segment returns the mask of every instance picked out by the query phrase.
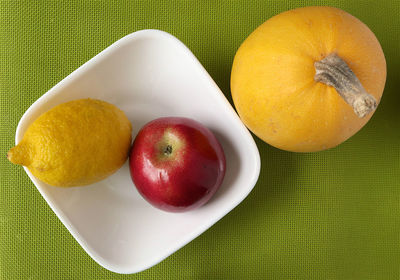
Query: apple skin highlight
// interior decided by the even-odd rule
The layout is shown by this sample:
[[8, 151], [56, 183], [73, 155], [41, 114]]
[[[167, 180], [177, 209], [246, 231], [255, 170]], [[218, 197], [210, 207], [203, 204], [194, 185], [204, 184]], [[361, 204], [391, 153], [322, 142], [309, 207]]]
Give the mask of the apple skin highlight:
[[226, 164], [224, 152], [218, 140], [208, 128], [193, 119], [178, 117], [167, 117], [156, 119], [146, 124], [139, 132], [134, 141], [129, 160], [131, 177], [139, 193], [153, 206], [168, 212], [185, 212], [202, 206], [213, 196], [222, 183], [225, 174]]

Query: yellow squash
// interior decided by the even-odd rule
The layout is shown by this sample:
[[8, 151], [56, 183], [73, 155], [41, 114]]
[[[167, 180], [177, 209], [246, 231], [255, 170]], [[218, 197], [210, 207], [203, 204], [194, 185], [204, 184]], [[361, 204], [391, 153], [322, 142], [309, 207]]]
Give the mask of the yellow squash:
[[235, 106], [242, 120], [251, 131], [266, 142], [280, 149], [298, 152], [320, 151], [338, 145], [359, 131], [370, 119], [382, 96], [386, 78], [386, 63], [382, 49], [377, 39], [369, 28], [358, 19], [340, 9], [329, 7], [306, 7], [284, 12], [269, 19], [255, 30], [241, 45], [234, 59], [231, 76], [231, 91]]

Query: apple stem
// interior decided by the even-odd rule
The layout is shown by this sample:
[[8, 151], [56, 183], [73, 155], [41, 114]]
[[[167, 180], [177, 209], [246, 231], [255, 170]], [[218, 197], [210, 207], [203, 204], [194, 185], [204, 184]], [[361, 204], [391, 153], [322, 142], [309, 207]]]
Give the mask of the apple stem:
[[164, 154], [166, 155], [170, 155], [172, 152], [172, 146], [171, 145], [167, 145], [164, 150]]

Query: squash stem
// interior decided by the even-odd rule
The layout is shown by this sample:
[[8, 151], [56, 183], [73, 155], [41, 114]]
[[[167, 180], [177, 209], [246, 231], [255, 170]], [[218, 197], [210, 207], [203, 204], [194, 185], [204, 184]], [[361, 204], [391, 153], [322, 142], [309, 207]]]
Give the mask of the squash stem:
[[337, 54], [331, 54], [323, 59], [314, 63], [316, 71], [314, 78], [315, 81], [324, 83], [325, 84], [334, 87], [339, 94], [345, 101], [347, 103], [353, 107], [354, 111], [359, 118], [362, 118], [376, 109], [377, 105], [376, 99], [364, 89], [360, 81], [344, 60], [340, 58]]

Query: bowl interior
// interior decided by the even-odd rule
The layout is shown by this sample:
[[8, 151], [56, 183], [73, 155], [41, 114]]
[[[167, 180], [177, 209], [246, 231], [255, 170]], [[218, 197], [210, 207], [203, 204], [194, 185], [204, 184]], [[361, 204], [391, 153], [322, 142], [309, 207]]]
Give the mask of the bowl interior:
[[145, 30], [128, 35], [115, 43], [71, 74], [39, 99], [30, 107], [21, 120], [17, 130], [16, 142], [20, 141], [27, 127], [42, 113], [60, 103], [75, 99], [91, 97], [108, 101], [124, 111], [133, 124], [133, 138], [142, 126], [149, 121], [162, 116], [182, 116], [192, 118], [201, 122], [213, 131], [221, 143], [225, 152], [227, 161], [227, 170], [223, 184], [212, 199], [204, 206], [196, 210], [184, 213], [167, 213], [154, 208], [139, 195], [131, 180], [127, 163], [117, 172], [105, 180], [89, 186], [62, 189], [49, 186], [38, 180], [25, 169], [32, 180], [55, 213], [90, 256], [107, 269], [121, 273], [134, 273], [152, 266], [183, 246], [210, 227], [242, 201], [255, 185], [259, 174], [260, 162], [258, 150], [251, 136], [214, 82], [189, 50], [174, 37], [164, 32], [153, 30]]

